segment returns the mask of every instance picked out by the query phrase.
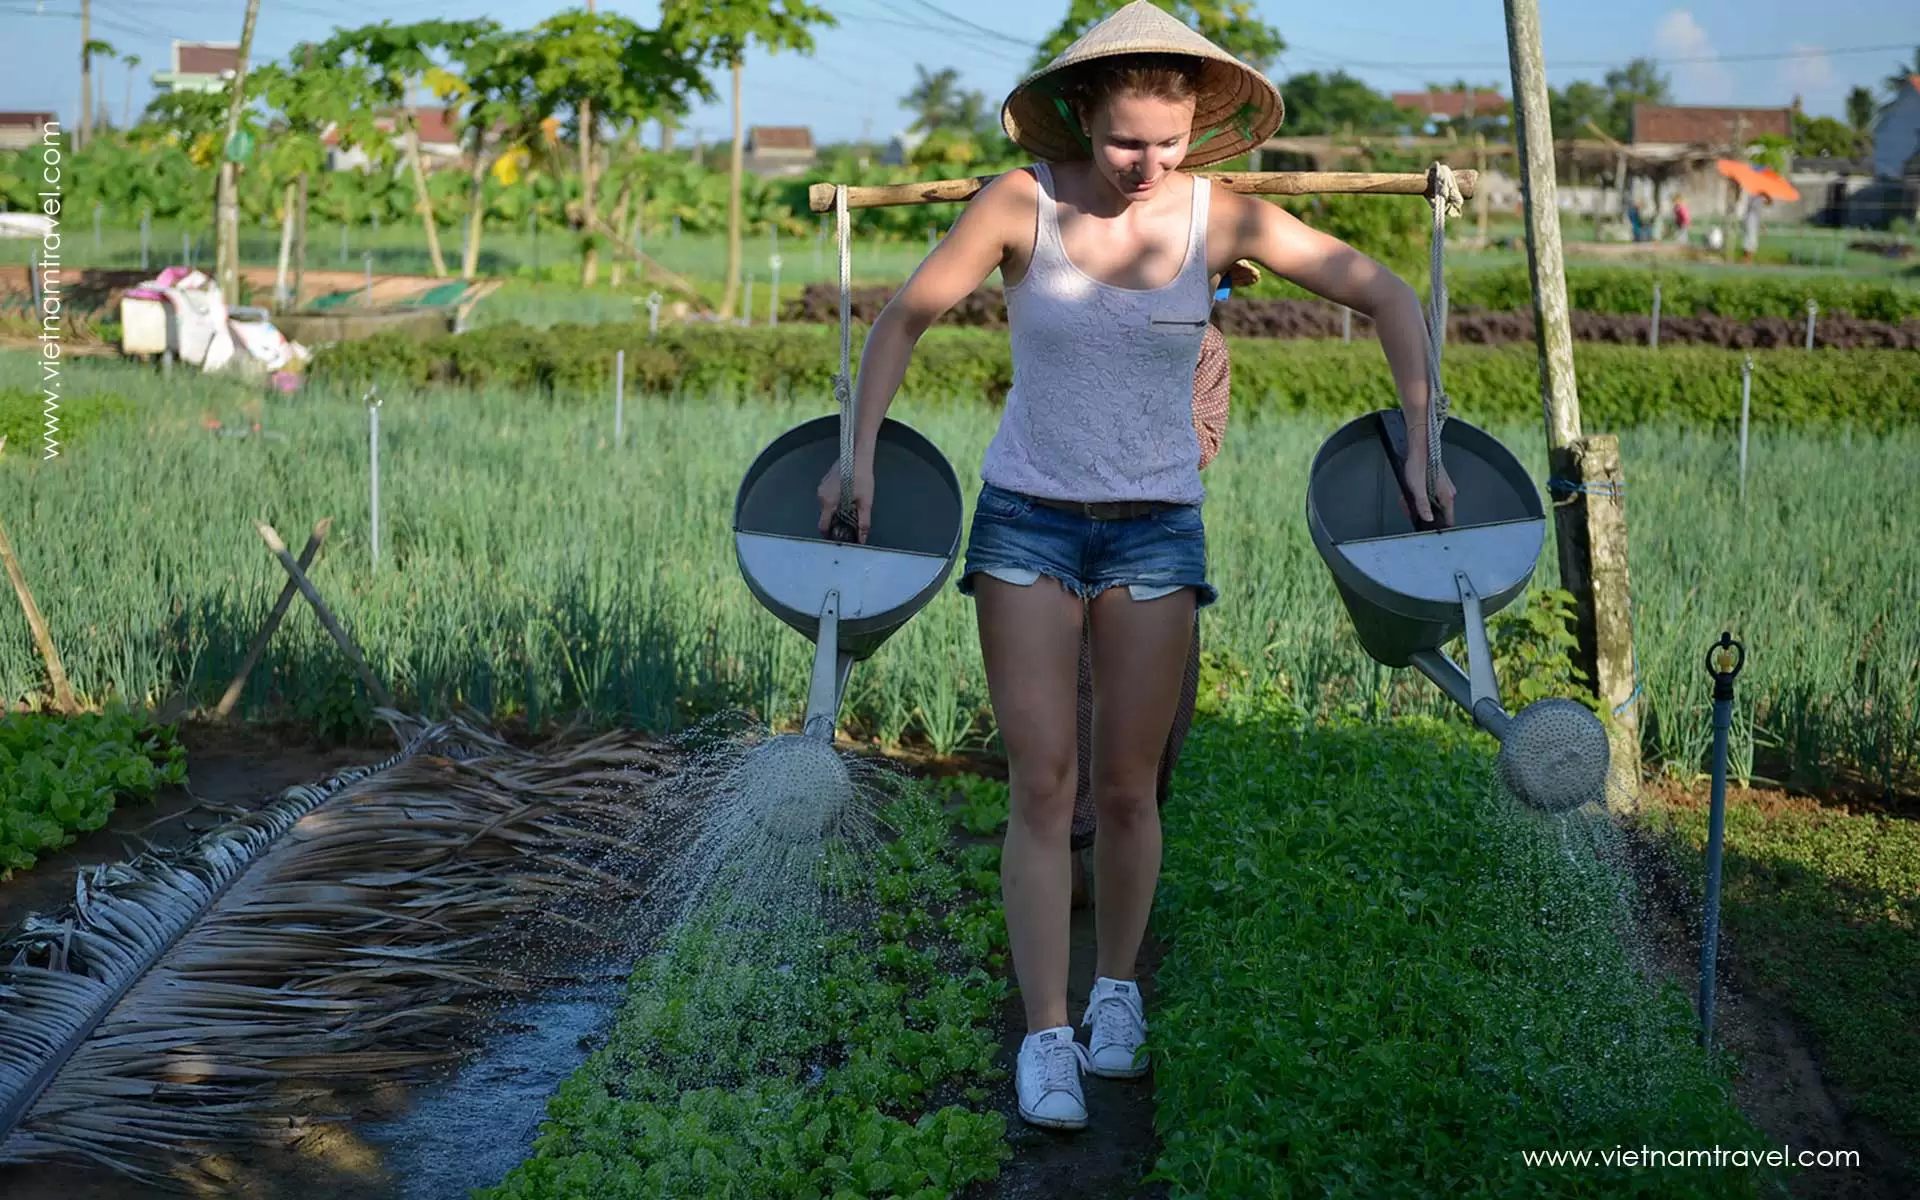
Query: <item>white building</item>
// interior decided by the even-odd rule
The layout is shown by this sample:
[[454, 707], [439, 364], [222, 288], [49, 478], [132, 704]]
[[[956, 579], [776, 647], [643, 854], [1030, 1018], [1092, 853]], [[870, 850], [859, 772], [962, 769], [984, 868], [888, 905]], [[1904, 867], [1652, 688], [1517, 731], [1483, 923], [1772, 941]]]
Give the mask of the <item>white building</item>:
[[237, 73], [239, 45], [233, 42], [190, 42], [174, 39], [171, 48], [171, 70], [153, 72], [151, 82], [158, 91], [207, 92], [220, 92]]

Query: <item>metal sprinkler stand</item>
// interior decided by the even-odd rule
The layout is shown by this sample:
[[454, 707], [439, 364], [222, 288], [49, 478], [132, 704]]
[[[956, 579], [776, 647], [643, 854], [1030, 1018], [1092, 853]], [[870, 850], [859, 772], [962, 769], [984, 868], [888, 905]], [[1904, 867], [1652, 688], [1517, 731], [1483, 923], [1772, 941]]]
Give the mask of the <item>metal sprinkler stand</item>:
[[1719, 641], [1710, 648], [1706, 657], [1707, 669], [1714, 682], [1713, 765], [1706, 871], [1706, 885], [1698, 1010], [1701, 1023], [1700, 1044], [1709, 1048], [1712, 1040], [1722, 858], [1729, 737], [1734, 695], [1734, 681], [1744, 665], [1745, 647], [1724, 630]]

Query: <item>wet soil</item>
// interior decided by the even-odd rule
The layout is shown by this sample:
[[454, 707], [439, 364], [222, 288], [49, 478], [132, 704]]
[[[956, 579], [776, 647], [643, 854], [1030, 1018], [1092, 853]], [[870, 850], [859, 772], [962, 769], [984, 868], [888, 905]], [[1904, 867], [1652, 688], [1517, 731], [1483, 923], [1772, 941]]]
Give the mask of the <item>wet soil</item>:
[[[1765, 986], [1741, 962], [1739, 933], [1722, 922], [1715, 973], [1714, 1042], [1732, 1053], [1741, 1065], [1733, 1081], [1736, 1106], [1777, 1143], [1800, 1149], [1858, 1151], [1860, 1168], [1807, 1168], [1791, 1179], [1791, 1194], [1804, 1200], [1905, 1200], [1920, 1193], [1920, 1165], [1911, 1153], [1872, 1121], [1860, 1115], [1844, 1089], [1827, 1079], [1818, 1040], [1799, 1028], [1785, 999]], [[1652, 835], [1629, 821], [1622, 826], [1630, 868], [1636, 880], [1636, 916], [1647, 936], [1638, 941], [1652, 953], [1640, 966], [1651, 984], [1676, 986], [1698, 1003], [1703, 916], [1679, 868]], [[1730, 788], [1728, 804], [1815, 806], [1816, 800]], [[1705, 804], [1705, 795], [1671, 786], [1654, 789], [1653, 804]]]
[[[397, 1133], [433, 1109], [458, 1125], [464, 1088], [514, 1087], [542, 1097], [586, 1054], [596, 1035], [595, 1005], [610, 1010], [618, 988], [557, 998], [565, 1012], [558, 1024], [530, 1008], [499, 1042], [457, 1075], [413, 1090], [394, 1084], [332, 1097], [323, 1121], [289, 1133], [285, 1143], [242, 1147], [197, 1162], [191, 1190], [201, 1195], [258, 1197], [262, 1200], [418, 1200], [465, 1195], [466, 1186], [498, 1180], [491, 1161], [453, 1172], [445, 1155], [414, 1153]], [[188, 725], [180, 731], [188, 752], [189, 784], [116, 812], [110, 824], [0, 886], [0, 930], [10, 929], [28, 912], [53, 908], [70, 896], [76, 869], [125, 857], [147, 844], [179, 845], [237, 811], [257, 807], [286, 787], [390, 756], [394, 746], [375, 737], [360, 745], [323, 745], [293, 727]], [[1771, 1137], [1799, 1148], [1858, 1149], [1866, 1165], [1858, 1170], [1806, 1170], [1793, 1181], [1794, 1196], [1887, 1200], [1914, 1195], [1914, 1157], [1853, 1110], [1844, 1094], [1825, 1079], [1818, 1045], [1798, 1029], [1784, 1003], [1758, 986], [1740, 966], [1737, 931], [1723, 929], [1716, 1036], [1743, 1064], [1734, 1086], [1738, 1105]], [[1006, 1118], [1014, 1156], [995, 1183], [964, 1192], [965, 1200], [1059, 1197], [1068, 1200], [1141, 1200], [1166, 1196], [1166, 1186], [1141, 1184], [1161, 1150], [1154, 1126], [1153, 1076], [1125, 1082], [1086, 1076], [1090, 1126], [1074, 1133], [1037, 1129], [1019, 1119], [1012, 1081], [1015, 1059], [1026, 1030], [1022, 1000], [1015, 987], [998, 1013], [999, 1064], [1007, 1073], [992, 1100]], [[1698, 914], [1677, 871], [1645, 834], [1629, 826], [1627, 840], [1640, 894], [1639, 915], [1655, 953], [1642, 969], [1691, 993], [1698, 985]], [[128, 1200], [155, 1195], [153, 1188], [105, 1172], [70, 1166], [0, 1167], [0, 1193], [12, 1200]], [[1069, 1017], [1078, 1034], [1096, 962], [1094, 909], [1091, 903], [1071, 912]], [[937, 778], [967, 771], [1003, 776], [1003, 763], [983, 755], [956, 759], [887, 755], [906, 768]], [[1155, 971], [1165, 949], [1150, 927], [1135, 967], [1151, 1021]], [[487, 1129], [488, 1144], [525, 1146], [541, 1113], [534, 1102], [524, 1129]], [[1759, 793], [1756, 803], [1813, 803]], [[1087, 855], [1089, 892], [1099, 890]]]

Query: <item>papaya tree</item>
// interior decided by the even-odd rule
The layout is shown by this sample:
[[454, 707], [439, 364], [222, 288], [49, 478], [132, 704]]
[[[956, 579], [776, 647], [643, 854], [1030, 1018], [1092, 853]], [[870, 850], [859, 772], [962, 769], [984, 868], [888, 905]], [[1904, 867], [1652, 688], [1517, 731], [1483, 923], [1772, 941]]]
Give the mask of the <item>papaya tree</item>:
[[711, 92], [700, 70], [700, 47], [677, 40], [670, 29], [646, 29], [624, 15], [570, 10], [556, 15], [505, 41], [470, 81], [476, 98], [466, 123], [483, 130], [495, 122], [511, 131], [514, 144], [526, 145], [539, 121], [563, 111], [571, 116], [575, 145], [579, 148], [581, 189], [577, 225], [583, 236], [582, 284], [589, 287], [597, 280], [599, 240], [606, 232], [598, 211], [596, 184], [600, 167], [591, 151], [596, 126], [633, 130], [650, 117], [686, 110], [690, 94], [711, 99]]
[[807, 55], [814, 49], [812, 26], [835, 27], [839, 23], [829, 11], [802, 0], [661, 0], [661, 24], [678, 43], [696, 48], [704, 62], [728, 68], [732, 77], [732, 136], [728, 204], [728, 235], [725, 284], [718, 314], [723, 320], [732, 316], [741, 279], [741, 186], [744, 167], [740, 94], [744, 56], [755, 43], [772, 54], [788, 48]]
[[437, 278], [448, 275], [440, 249], [436, 223], [420, 152], [417, 121], [408, 100], [414, 81], [439, 67], [437, 57], [460, 58], [476, 44], [497, 34], [499, 26], [491, 20], [426, 20], [400, 26], [387, 21], [354, 29], [337, 31], [333, 37], [315, 47], [314, 65], [323, 69], [363, 69], [379, 102], [396, 113], [395, 121], [403, 136], [403, 151], [413, 178], [417, 205], [424, 224], [432, 268]]

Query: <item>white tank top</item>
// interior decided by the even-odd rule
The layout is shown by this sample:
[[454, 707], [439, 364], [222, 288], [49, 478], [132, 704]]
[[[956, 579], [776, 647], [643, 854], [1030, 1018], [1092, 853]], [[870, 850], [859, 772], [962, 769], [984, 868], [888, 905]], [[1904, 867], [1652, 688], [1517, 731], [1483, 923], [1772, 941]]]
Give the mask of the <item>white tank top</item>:
[[1037, 230], [1032, 262], [1021, 283], [1006, 290], [1013, 376], [1001, 422], [982, 460], [981, 479], [998, 487], [1045, 498], [1084, 501], [1145, 500], [1199, 504], [1205, 495], [1199, 476], [1200, 445], [1192, 423], [1195, 372], [1212, 300], [1205, 250], [1210, 181], [1194, 176], [1187, 254], [1178, 276], [1164, 287], [1148, 290], [1116, 287], [1090, 278], [1068, 260], [1061, 242], [1052, 175], [1045, 163], [1032, 167], [1039, 184]]

